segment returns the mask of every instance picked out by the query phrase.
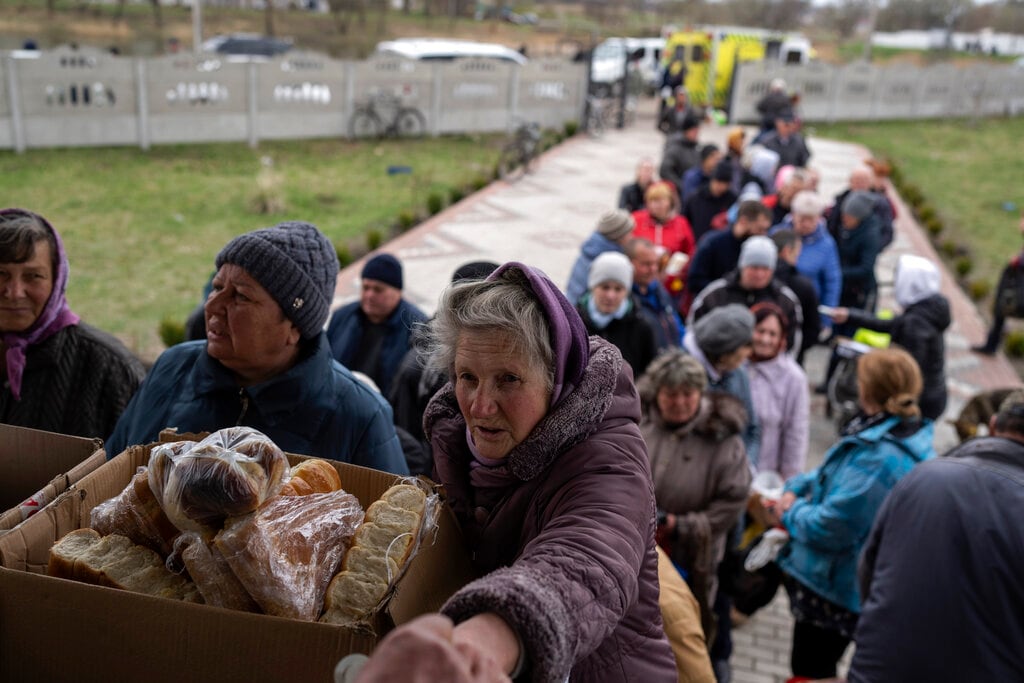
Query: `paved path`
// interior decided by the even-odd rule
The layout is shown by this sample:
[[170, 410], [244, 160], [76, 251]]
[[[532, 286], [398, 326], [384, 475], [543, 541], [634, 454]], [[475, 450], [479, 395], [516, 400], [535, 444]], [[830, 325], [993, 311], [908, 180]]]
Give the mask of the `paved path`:
[[[652, 117], [641, 115], [638, 123], [623, 131], [608, 131], [601, 140], [578, 136], [543, 155], [535, 172], [514, 185], [498, 182], [470, 196], [384, 246], [383, 250], [395, 254], [404, 264], [407, 297], [430, 314], [456, 267], [470, 260], [522, 261], [543, 269], [556, 283], [564, 285], [582, 242], [591, 233], [600, 214], [616, 204], [620, 186], [630, 181], [637, 161], [645, 155], [659, 161], [663, 137], [654, 129]], [[968, 398], [984, 389], [1021, 384], [1012, 367], [1001, 354], [991, 358], [971, 354], [969, 346], [984, 339], [986, 325], [977, 310], [944, 268], [941, 288], [952, 304], [953, 324], [945, 335], [950, 399], [945, 417], [957, 415]], [[774, 601], [734, 633], [733, 682], [738, 683], [780, 683], [787, 679], [792, 622], [783, 590]], [[893, 307], [890, 288], [893, 268], [901, 253], [913, 253], [939, 261], [936, 252], [904, 203], [890, 191], [899, 208], [894, 243], [879, 257], [880, 306]], [[851, 166], [870, 154], [859, 146], [811, 138], [812, 163], [822, 174], [819, 192], [829, 199], [844, 188]], [[834, 426], [824, 417], [824, 397], [813, 398], [808, 467], [816, 466], [835, 438]], [[339, 277], [336, 305], [356, 297], [362, 261], [345, 268]], [[810, 353], [805, 364], [812, 384], [820, 382], [828, 353], [819, 346]], [[956, 435], [944, 419], [937, 429], [936, 448], [941, 453], [956, 443]], [[708, 125], [702, 132], [702, 141], [723, 144], [726, 129]]]

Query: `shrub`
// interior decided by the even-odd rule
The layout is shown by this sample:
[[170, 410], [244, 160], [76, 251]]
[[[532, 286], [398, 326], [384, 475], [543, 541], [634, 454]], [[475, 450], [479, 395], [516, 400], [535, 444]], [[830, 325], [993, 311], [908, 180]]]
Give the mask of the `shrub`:
[[172, 317], [165, 317], [160, 322], [158, 328], [159, 335], [165, 346], [170, 347], [185, 341], [185, 322]]
[[936, 216], [924, 222], [925, 227], [929, 233], [933, 238], [938, 236], [942, 231], [944, 226], [941, 220]]
[[471, 187], [474, 192], [481, 190], [489, 185], [490, 180], [485, 177], [481, 175], [476, 177], [471, 183]]
[[563, 127], [564, 131], [566, 137], [572, 137], [578, 132], [579, 126], [579, 122], [574, 120], [570, 120], [565, 122]]
[[989, 295], [992, 289], [992, 284], [987, 280], [982, 280], [973, 280], [968, 283], [968, 294], [973, 301], [980, 301]]
[[908, 183], [903, 187], [902, 192], [903, 198], [915, 209], [923, 203], [924, 197], [920, 189], [915, 185]]
[[925, 202], [919, 208], [917, 214], [919, 219], [922, 223], [926, 223], [936, 217], [936, 212], [932, 206]]
[[955, 260], [954, 267], [959, 277], [964, 277], [973, 269], [973, 260], [968, 256], [960, 256]]
[[449, 204], [456, 204], [464, 198], [465, 194], [464, 190], [460, 188], [452, 188], [449, 192]]
[[408, 230], [415, 225], [417, 221], [415, 213], [410, 210], [403, 210], [398, 217], [398, 224], [399, 230], [403, 232]]
[[344, 267], [353, 262], [353, 259], [351, 249], [347, 243], [335, 241], [334, 246], [340, 266]]
[[383, 242], [383, 236], [380, 230], [372, 229], [365, 234], [367, 248], [371, 251], [375, 250], [380, 247]]
[[958, 248], [956, 241], [950, 238], [943, 241], [940, 246], [941, 250], [946, 257], [951, 258], [956, 255]]
[[1006, 333], [1004, 344], [1004, 349], [1007, 355], [1018, 358], [1024, 357], [1024, 330], [1014, 330]]
[[250, 201], [250, 206], [255, 213], [262, 215], [274, 214], [284, 211], [286, 205], [284, 197], [283, 176], [275, 171], [270, 157], [262, 157], [261, 166], [255, 181], [256, 189]]
[[427, 198], [427, 209], [429, 214], [432, 215], [439, 213], [443, 207], [444, 203], [442, 195], [437, 192], [432, 192]]

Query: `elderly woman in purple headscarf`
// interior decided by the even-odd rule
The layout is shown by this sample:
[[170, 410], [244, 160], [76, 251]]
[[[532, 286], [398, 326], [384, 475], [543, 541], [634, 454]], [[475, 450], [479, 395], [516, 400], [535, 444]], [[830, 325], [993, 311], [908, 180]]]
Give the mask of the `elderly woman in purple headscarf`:
[[[664, 636], [658, 602], [657, 557], [654, 544], [656, 513], [648, 460], [638, 425], [642, 410], [631, 372], [616, 347], [597, 337], [589, 337], [576, 310], [545, 275], [523, 264], [507, 263], [486, 280], [452, 285], [442, 296], [432, 328], [432, 363], [447, 370], [452, 380], [430, 401], [423, 421], [434, 451], [436, 477], [443, 484], [481, 577], [458, 591], [441, 610], [455, 627], [442, 632], [451, 647], [441, 650], [466, 672], [499, 671], [497, 678], [470, 677], [465, 680], [589, 681], [676, 681], [674, 657]], [[418, 680], [416, 657], [380, 656], [372, 659], [358, 680]], [[409, 624], [437, 644], [437, 629]], [[417, 634], [398, 629], [394, 649]]]
[[0, 209], [0, 380], [0, 422], [85, 437], [104, 437], [109, 434], [145, 374], [141, 364], [117, 339], [82, 322], [69, 308], [64, 295], [70, 267], [59, 235], [43, 217], [22, 209]]

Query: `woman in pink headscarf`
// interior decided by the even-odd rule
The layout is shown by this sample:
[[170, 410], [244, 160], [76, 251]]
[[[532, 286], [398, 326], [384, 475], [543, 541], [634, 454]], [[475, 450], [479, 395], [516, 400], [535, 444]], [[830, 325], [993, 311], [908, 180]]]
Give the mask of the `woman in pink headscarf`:
[[0, 209], [0, 381], [0, 422], [78, 436], [102, 438], [109, 434], [145, 374], [141, 363], [117, 339], [82, 322], [69, 308], [64, 294], [70, 267], [59, 235], [43, 217], [23, 209]]

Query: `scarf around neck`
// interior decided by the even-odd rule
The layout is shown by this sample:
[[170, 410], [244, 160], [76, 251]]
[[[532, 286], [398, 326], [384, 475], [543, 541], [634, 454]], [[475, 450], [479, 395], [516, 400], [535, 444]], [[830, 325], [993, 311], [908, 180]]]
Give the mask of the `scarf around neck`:
[[56, 247], [55, 259], [58, 268], [54, 274], [53, 289], [47, 302], [39, 316], [29, 328], [22, 332], [3, 332], [2, 338], [5, 349], [5, 358], [8, 385], [14, 398], [20, 401], [23, 375], [26, 363], [26, 351], [28, 347], [44, 341], [66, 327], [76, 325], [81, 318], [70, 310], [66, 300], [65, 293], [69, 270], [69, 263], [60, 236], [45, 218], [27, 210], [19, 209], [0, 209], [0, 218], [27, 216], [39, 220], [53, 235]]

